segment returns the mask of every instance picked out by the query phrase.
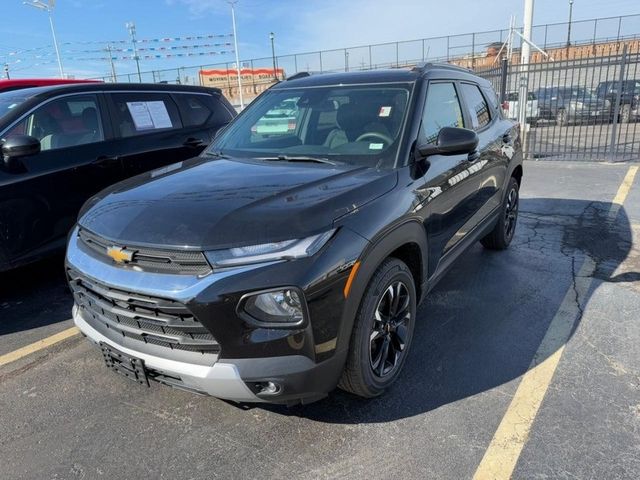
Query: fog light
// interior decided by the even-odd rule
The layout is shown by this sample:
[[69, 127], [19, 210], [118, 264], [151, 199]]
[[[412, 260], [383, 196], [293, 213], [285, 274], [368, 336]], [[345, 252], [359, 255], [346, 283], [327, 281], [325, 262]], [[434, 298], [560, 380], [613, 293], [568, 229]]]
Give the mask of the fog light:
[[261, 388], [259, 394], [268, 395], [275, 395], [279, 393], [280, 393], [281, 389], [280, 385], [270, 381], [260, 384]]

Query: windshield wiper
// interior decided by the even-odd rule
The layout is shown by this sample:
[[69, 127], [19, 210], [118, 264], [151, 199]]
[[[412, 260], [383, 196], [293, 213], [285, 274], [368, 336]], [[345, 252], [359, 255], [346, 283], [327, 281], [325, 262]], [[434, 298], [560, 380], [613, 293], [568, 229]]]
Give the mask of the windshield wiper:
[[295, 156], [279, 155], [272, 157], [257, 157], [256, 160], [273, 161], [300, 162], [309, 162], [336, 165], [336, 162], [330, 160], [326, 158], [319, 157], [305, 156]]
[[204, 151], [205, 155], [216, 158], [226, 159], [231, 158], [227, 155], [222, 153], [222, 151]]

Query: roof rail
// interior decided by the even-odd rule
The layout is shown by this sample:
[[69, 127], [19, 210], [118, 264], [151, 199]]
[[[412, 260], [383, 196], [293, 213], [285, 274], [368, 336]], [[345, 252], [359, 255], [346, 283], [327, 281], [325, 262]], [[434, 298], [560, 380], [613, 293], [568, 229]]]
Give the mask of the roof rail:
[[426, 62], [422, 62], [415, 65], [411, 70], [412, 71], [422, 73], [431, 68], [435, 68], [448, 69], [458, 71], [469, 72], [473, 71], [470, 69], [451, 64], [447, 63], [438, 63]]

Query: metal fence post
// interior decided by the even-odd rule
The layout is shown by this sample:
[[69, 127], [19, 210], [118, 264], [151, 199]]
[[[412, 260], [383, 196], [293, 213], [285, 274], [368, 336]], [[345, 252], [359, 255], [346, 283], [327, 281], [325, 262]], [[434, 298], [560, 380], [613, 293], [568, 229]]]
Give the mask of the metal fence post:
[[594, 24], [593, 34], [593, 38], [592, 42], [595, 44], [597, 36], [597, 29], [598, 19], [595, 19]]
[[475, 68], [475, 33], [473, 33], [472, 36], [472, 43], [471, 62], [471, 67], [472, 69]]
[[322, 51], [319, 52], [319, 56], [320, 72], [324, 71], [323, 70], [322, 59]]
[[396, 67], [399, 67], [399, 42], [396, 42]]
[[369, 57], [369, 68], [372, 69], [372, 47], [370, 43], [368, 47]]
[[617, 144], [618, 116], [619, 118], [621, 100], [627, 56], [627, 44], [624, 44], [620, 61], [620, 66], [617, 89], [614, 110], [611, 133], [609, 151], [609, 157], [610, 161], [615, 161], [614, 156], [617, 151]]
[[297, 73], [298, 71], [297, 55], [295, 53], [294, 55], [294, 68], [295, 72], [293, 73]]
[[500, 100], [501, 106], [506, 100], [507, 79], [508, 71], [508, 60], [505, 56], [501, 61], [501, 70], [500, 93]]

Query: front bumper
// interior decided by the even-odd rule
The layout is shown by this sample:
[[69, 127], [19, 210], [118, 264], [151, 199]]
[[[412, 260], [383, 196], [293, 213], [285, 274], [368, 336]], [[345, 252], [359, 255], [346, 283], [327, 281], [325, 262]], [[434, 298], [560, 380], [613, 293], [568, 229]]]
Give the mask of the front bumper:
[[[206, 352], [182, 351], [120, 335], [113, 328], [114, 317], [101, 323], [92, 310], [76, 305], [73, 312], [74, 321], [83, 333], [96, 344], [103, 342], [127, 355], [143, 360], [151, 378], [176, 387], [239, 402], [304, 403], [323, 397], [337, 385], [346, 357], [346, 348], [340, 346], [340, 333], [344, 323], [344, 300], [342, 293], [348, 270], [339, 267], [356, 257], [362, 249], [361, 239], [345, 229], [345, 234], [334, 239], [334, 247], [316, 258], [299, 261], [254, 265], [228, 271], [215, 272], [205, 276], [178, 275], [143, 272], [107, 263], [80, 248], [76, 230], [70, 235], [66, 261], [69, 272], [77, 272], [104, 291], [112, 288], [119, 296], [124, 292], [180, 302], [210, 331], [220, 347], [218, 351]], [[306, 296], [310, 319], [306, 324], [294, 329], [272, 329], [248, 324], [236, 314], [235, 308], [241, 295], [282, 285], [293, 285], [301, 288]], [[263, 387], [266, 382], [275, 382], [279, 387], [278, 393], [272, 395], [264, 392]], [[120, 313], [124, 306], [116, 301], [111, 313]], [[136, 328], [126, 327], [125, 332], [139, 333]], [[349, 341], [346, 335], [343, 345]]]
[[87, 338], [97, 345], [102, 342], [110, 345], [126, 354], [144, 361], [145, 367], [155, 374], [161, 374], [157, 378], [176, 379], [176, 382], [167, 381], [169, 384], [199, 393], [216, 396], [222, 398], [242, 402], [254, 402], [260, 400], [247, 386], [242, 380], [236, 366], [230, 363], [218, 362], [211, 366], [196, 365], [142, 353], [116, 344], [89, 325], [80, 313], [78, 308], [74, 304], [73, 311], [73, 319], [75, 324]]

